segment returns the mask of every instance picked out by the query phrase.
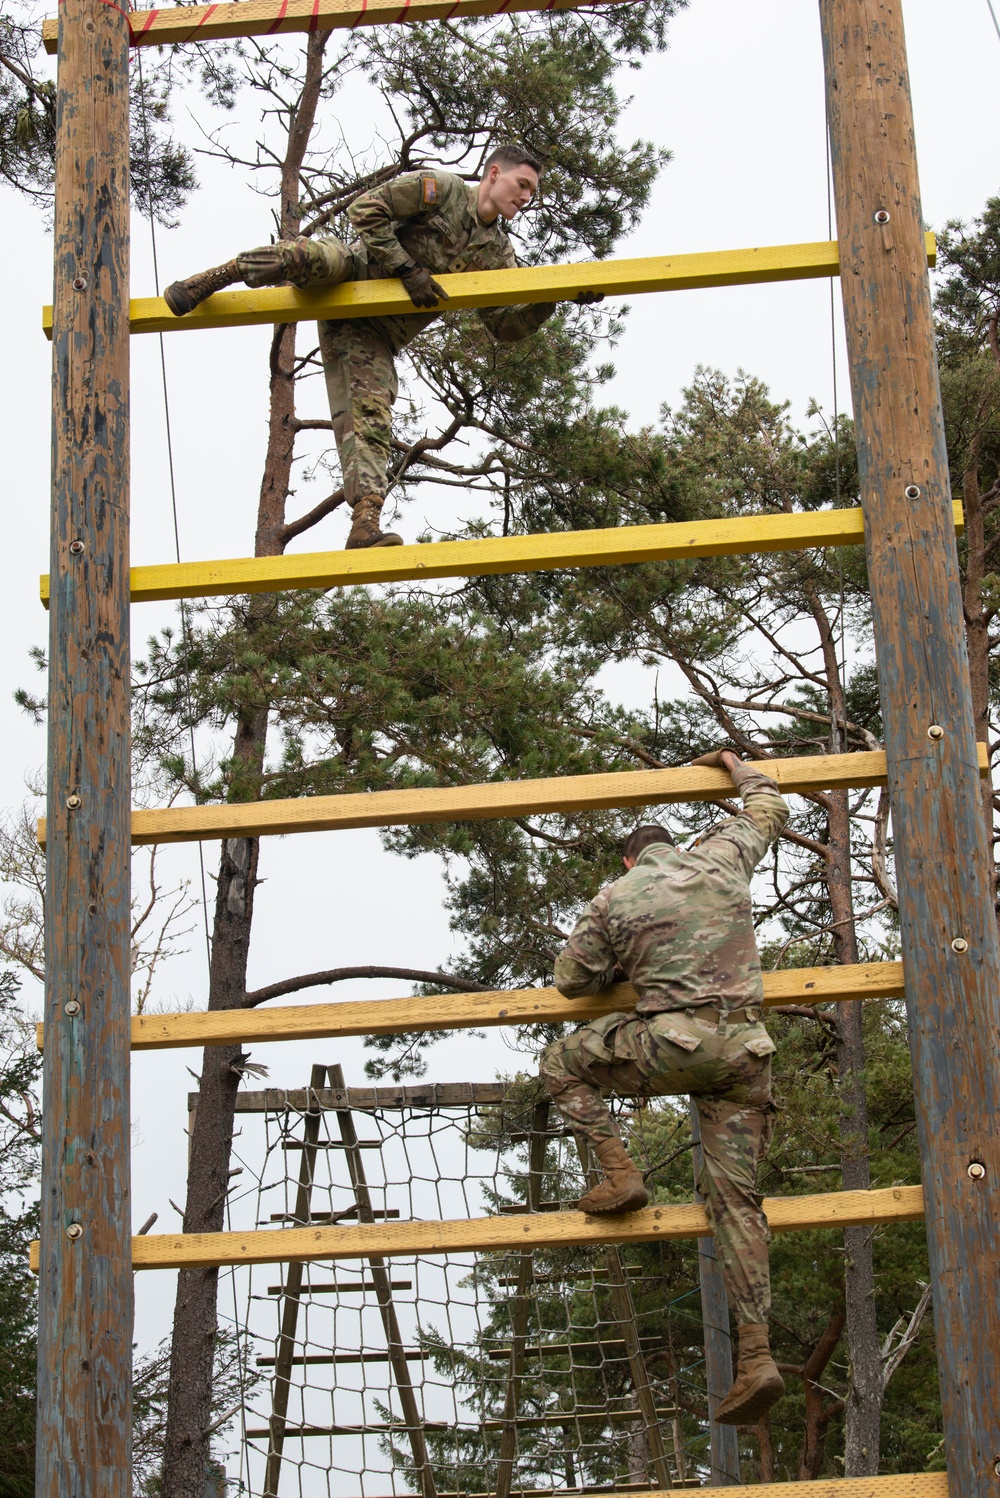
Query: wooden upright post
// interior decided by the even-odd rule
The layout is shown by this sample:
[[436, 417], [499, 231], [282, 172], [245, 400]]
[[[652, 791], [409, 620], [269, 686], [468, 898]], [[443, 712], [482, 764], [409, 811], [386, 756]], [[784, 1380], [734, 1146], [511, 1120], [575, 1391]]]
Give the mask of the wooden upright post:
[[[272, 1391], [272, 1411], [269, 1420], [269, 1444], [265, 1471], [264, 1498], [277, 1498], [279, 1487], [299, 1313], [305, 1266], [302, 1262], [288, 1263], [285, 1273]], [[294, 1218], [296, 1226], [308, 1226], [310, 1221], [317, 1155], [322, 1119], [322, 1110], [316, 1094], [325, 1086], [326, 1065], [315, 1063], [312, 1068], [304, 1127]]]
[[53, 386], [52, 600], [49, 655], [48, 816], [46, 927], [46, 1026], [40, 1259], [36, 1494], [42, 1498], [126, 1498], [131, 1490], [131, 1366], [132, 1312], [129, 1170], [129, 819], [130, 813], [128, 576], [129, 186], [128, 19], [125, 8], [93, 0], [64, 0], [60, 7], [56, 169]]
[[[517, 1450], [517, 1419], [520, 1403], [520, 1392], [524, 1374], [525, 1354], [532, 1305], [533, 1253], [528, 1249], [519, 1255], [515, 1290], [511, 1312], [511, 1340], [510, 1359], [493, 1498], [509, 1498], [514, 1481]], [[535, 1103], [532, 1115], [528, 1160], [526, 1208], [529, 1213], [538, 1211], [541, 1200], [547, 1147], [550, 1100], [546, 1098]]]
[[981, 809], [956, 547], [950, 520], [948, 466], [938, 384], [900, 0], [820, 0], [844, 301], [896, 854], [902, 947], [924, 1188], [948, 1473], [952, 1498], [996, 1498], [1000, 1465], [1000, 963], [988, 868], [990, 853]]
[[[392, 1294], [392, 1282], [384, 1257], [372, 1255], [368, 1260], [387, 1343], [388, 1361], [395, 1381], [413, 1459], [413, 1481], [419, 1485], [422, 1498], [437, 1498], [432, 1465], [426, 1446], [423, 1423], [418, 1407]], [[372, 1223], [375, 1219], [352, 1111], [347, 1108], [337, 1110], [337, 1120], [357, 1205], [358, 1222]], [[329, 1083], [335, 1090], [347, 1092], [342, 1066], [337, 1064], [328, 1068]]]

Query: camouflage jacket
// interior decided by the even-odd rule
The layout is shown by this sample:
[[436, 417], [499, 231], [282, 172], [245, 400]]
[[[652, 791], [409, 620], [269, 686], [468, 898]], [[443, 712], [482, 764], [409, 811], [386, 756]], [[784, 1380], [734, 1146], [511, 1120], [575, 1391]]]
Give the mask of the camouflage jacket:
[[555, 985], [568, 999], [599, 993], [614, 981], [616, 965], [625, 971], [637, 993], [637, 1012], [645, 1014], [710, 1005], [727, 1012], [745, 1007], [759, 1008], [763, 999], [761, 971], [752, 918], [750, 880], [753, 870], [788, 820], [789, 810], [775, 783], [751, 765], [743, 765], [733, 774], [745, 806], [743, 812], [711, 829], [689, 852], [658, 843], [645, 848], [630, 871], [600, 892], [583, 915], [555, 964]]
[[[435, 274], [514, 268], [518, 262], [500, 219], [488, 224], [478, 217], [476, 188], [451, 173], [429, 171], [408, 174], [359, 196], [349, 207], [348, 216], [360, 240], [355, 247], [355, 279], [377, 279], [394, 276], [413, 261]], [[515, 342], [535, 332], [555, 311], [555, 302], [476, 309], [479, 317], [493, 337], [500, 342]], [[442, 314], [436, 310], [408, 315], [363, 320], [368, 330], [373, 331], [397, 352]], [[321, 284], [321, 274], [312, 283]], [[312, 242], [322, 246], [322, 238]]]

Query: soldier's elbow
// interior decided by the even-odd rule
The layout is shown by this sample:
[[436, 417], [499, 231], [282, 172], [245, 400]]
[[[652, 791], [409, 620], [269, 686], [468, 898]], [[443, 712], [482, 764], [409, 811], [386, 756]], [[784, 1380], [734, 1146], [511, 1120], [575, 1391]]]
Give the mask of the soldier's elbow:
[[594, 985], [594, 975], [574, 965], [563, 965], [558, 959], [554, 971], [554, 985], [559, 993], [567, 999], [576, 999], [598, 991]]

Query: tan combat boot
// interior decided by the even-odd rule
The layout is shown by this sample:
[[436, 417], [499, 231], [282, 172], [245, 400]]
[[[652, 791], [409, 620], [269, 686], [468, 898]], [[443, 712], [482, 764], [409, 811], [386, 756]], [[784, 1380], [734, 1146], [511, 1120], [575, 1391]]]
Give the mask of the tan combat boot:
[[745, 1324], [738, 1327], [739, 1347], [736, 1377], [732, 1388], [717, 1408], [714, 1416], [715, 1422], [730, 1425], [755, 1424], [784, 1393], [784, 1381], [769, 1351], [768, 1328], [766, 1324]]
[[627, 1212], [638, 1210], [648, 1204], [649, 1196], [640, 1173], [634, 1165], [620, 1139], [614, 1138], [596, 1144], [595, 1151], [605, 1177], [578, 1202], [579, 1209], [592, 1214]]
[[355, 504], [352, 511], [352, 525], [345, 549], [357, 549], [388, 546], [403, 544], [402, 537], [394, 533], [383, 533], [379, 526], [379, 518], [385, 499], [377, 495], [368, 495], [359, 499]]
[[222, 265], [197, 274], [184, 280], [172, 283], [164, 291], [164, 299], [174, 316], [184, 316], [217, 291], [243, 279], [236, 258]]

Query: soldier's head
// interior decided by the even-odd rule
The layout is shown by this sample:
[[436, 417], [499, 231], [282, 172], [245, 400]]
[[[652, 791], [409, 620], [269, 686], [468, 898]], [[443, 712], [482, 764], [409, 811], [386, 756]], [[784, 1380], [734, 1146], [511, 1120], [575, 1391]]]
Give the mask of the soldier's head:
[[495, 149], [485, 161], [478, 194], [479, 215], [487, 222], [492, 222], [499, 215], [510, 221], [530, 203], [536, 192], [543, 164], [529, 152], [512, 145], [503, 145]]
[[626, 870], [631, 870], [641, 854], [646, 848], [655, 844], [664, 844], [674, 848], [675, 842], [668, 830], [657, 824], [644, 824], [634, 829], [626, 839], [622, 849], [623, 861]]

